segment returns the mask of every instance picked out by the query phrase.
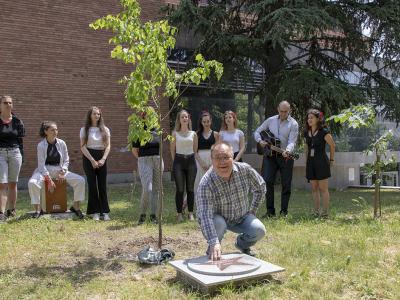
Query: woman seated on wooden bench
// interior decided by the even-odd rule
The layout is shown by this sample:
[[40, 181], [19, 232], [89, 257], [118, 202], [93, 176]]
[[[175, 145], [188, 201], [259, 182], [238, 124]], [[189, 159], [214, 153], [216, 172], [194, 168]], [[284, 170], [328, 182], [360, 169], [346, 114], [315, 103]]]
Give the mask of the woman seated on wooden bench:
[[42, 122], [39, 134], [44, 139], [37, 145], [38, 167], [34, 172], [28, 183], [30, 197], [35, 209], [34, 217], [37, 218], [41, 215], [40, 196], [44, 182], [47, 182], [48, 189], [51, 190], [55, 188], [55, 184], [53, 180], [63, 181], [65, 180], [74, 189], [74, 199], [73, 206], [71, 206], [70, 211], [74, 212], [82, 220], [83, 215], [80, 209], [80, 202], [84, 201], [85, 195], [85, 181], [83, 177], [77, 174], [68, 171], [69, 161], [69, 157], [66, 144], [63, 140], [57, 138], [58, 132], [57, 123], [50, 121]]

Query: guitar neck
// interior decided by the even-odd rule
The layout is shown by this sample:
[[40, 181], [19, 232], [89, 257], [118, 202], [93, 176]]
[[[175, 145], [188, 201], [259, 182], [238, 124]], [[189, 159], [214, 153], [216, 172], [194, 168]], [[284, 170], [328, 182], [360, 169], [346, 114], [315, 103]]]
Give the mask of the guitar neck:
[[[269, 145], [270, 149], [278, 153], [282, 154], [282, 153], [286, 151], [282, 149], [273, 145]], [[289, 158], [293, 159], [297, 159], [296, 160], [300, 157], [299, 156], [298, 154], [289, 153]]]
[[270, 149], [279, 153], [283, 153], [285, 150], [282, 149], [273, 145], [270, 145]]

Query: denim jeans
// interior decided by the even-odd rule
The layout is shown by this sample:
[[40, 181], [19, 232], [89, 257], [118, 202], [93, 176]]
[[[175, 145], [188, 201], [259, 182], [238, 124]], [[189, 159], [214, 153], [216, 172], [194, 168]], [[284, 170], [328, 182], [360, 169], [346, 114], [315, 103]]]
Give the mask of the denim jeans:
[[0, 148], [0, 183], [18, 182], [18, 179], [22, 163], [22, 158], [21, 153], [19, 148]]
[[158, 206], [159, 196], [159, 192], [160, 174], [163, 170], [163, 163], [160, 170], [160, 155], [154, 155], [152, 156], [144, 156], [138, 158], [138, 169], [142, 187], [142, 191], [140, 209], [140, 214], [146, 214], [149, 201], [150, 203], [150, 208], [151, 214], [156, 215]]
[[218, 237], [220, 244], [226, 231], [226, 229], [239, 234], [237, 238], [237, 246], [241, 249], [248, 249], [252, 246], [258, 241], [265, 236], [266, 230], [264, 225], [257, 217], [252, 214], [248, 214], [244, 216], [240, 223], [232, 224], [226, 222], [224, 218], [220, 215], [215, 214], [213, 219], [215, 227]]

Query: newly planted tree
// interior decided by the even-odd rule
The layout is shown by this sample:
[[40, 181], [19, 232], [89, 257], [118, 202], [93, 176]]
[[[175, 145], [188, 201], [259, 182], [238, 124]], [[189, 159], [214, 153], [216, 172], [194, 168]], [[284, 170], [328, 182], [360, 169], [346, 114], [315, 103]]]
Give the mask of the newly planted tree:
[[[172, 98], [177, 102], [182, 92], [181, 86], [182, 82], [186, 86], [190, 83], [199, 84], [213, 74], [218, 80], [222, 75], [223, 69], [221, 64], [215, 60], [206, 61], [200, 53], [195, 57], [196, 63], [194, 67], [182, 73], [178, 73], [167, 64], [168, 52], [174, 48], [177, 29], [169, 25], [167, 20], [142, 22], [140, 18], [140, 6], [137, 0], [121, 0], [122, 11], [115, 15], [108, 15], [93, 22], [90, 27], [96, 30], [105, 29], [113, 32], [113, 37], [108, 41], [115, 46], [111, 52], [111, 58], [120, 60], [124, 63], [133, 66], [133, 71], [122, 78], [120, 82], [125, 85], [125, 98], [128, 105], [133, 111], [129, 118], [129, 128], [128, 143], [139, 140], [142, 146], [153, 138], [150, 130], [155, 130], [161, 138], [160, 147], [160, 170], [163, 159], [163, 142], [165, 138], [170, 139], [169, 128], [162, 128], [162, 121], [167, 117], [169, 113], [163, 115], [160, 109], [164, 98]], [[160, 186], [158, 216], [159, 224], [159, 234], [158, 247], [162, 247], [162, 222], [163, 196], [162, 171], [159, 178]]]
[[[380, 192], [382, 181], [381, 179], [382, 175], [382, 169], [386, 166], [395, 162], [394, 157], [389, 157], [388, 153], [390, 141], [393, 139], [393, 134], [391, 130], [385, 130], [383, 133], [375, 137], [375, 141], [373, 141], [365, 152], [368, 154], [373, 153], [375, 157], [374, 163], [368, 168], [369, 173], [368, 176], [375, 178], [374, 183], [375, 187], [374, 202], [374, 218], [381, 216], [381, 201]], [[357, 105], [341, 111], [341, 113], [327, 119], [328, 121], [332, 120], [336, 123], [343, 124], [351, 128], [370, 127], [376, 123], [376, 113], [372, 106], [364, 105]]]
[[390, 142], [393, 138], [393, 132], [390, 130], [386, 130], [383, 134], [374, 141], [368, 148], [366, 152], [375, 154], [375, 160], [370, 169], [369, 175], [376, 177], [374, 182], [375, 186], [374, 203], [374, 217], [378, 217], [381, 216], [381, 197], [380, 190], [382, 183], [382, 169], [386, 166], [395, 162], [395, 158], [388, 155], [388, 147]]

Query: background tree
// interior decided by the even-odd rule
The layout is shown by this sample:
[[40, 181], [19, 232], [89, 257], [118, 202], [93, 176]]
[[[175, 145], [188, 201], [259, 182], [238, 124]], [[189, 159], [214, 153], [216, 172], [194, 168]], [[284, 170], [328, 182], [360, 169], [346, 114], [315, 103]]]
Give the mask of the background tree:
[[[162, 138], [160, 144], [160, 167], [163, 159], [163, 146], [164, 136], [169, 137], [169, 128], [162, 128], [162, 120], [170, 114], [162, 115], [161, 110], [161, 101], [167, 97], [174, 98], [174, 104], [178, 101], [181, 91], [180, 87], [182, 83], [191, 83], [198, 84], [210, 76], [213, 70], [218, 80], [222, 75], [223, 69], [221, 64], [216, 61], [206, 61], [201, 54], [197, 54], [195, 58], [196, 66], [184, 72], [179, 74], [169, 67], [167, 62], [168, 52], [175, 47], [176, 28], [170, 26], [166, 20], [142, 23], [140, 16], [140, 7], [137, 0], [120, 0], [123, 10], [115, 15], [108, 15], [93, 22], [90, 27], [94, 29], [105, 29], [113, 32], [113, 37], [108, 41], [115, 46], [111, 52], [111, 57], [119, 60], [134, 67], [132, 72], [121, 79], [121, 83], [126, 85], [125, 98], [128, 105], [134, 111], [129, 117], [129, 132], [128, 141], [130, 146], [132, 141], [140, 141], [142, 146], [152, 139], [151, 130], [156, 129]], [[158, 213], [159, 233], [158, 247], [162, 247], [162, 222], [163, 196], [162, 171], [160, 177], [160, 188]]]
[[385, 117], [400, 121], [400, 93], [399, 82], [400, 60], [400, 2], [395, 0], [350, 0], [230, 0], [208, 1], [182, 0], [176, 10], [170, 12], [170, 20], [179, 28], [184, 28], [198, 40], [195, 51], [203, 53], [207, 59], [216, 59], [224, 64], [224, 79], [231, 80], [240, 75], [242, 79], [251, 81], [251, 71], [256, 66], [264, 70], [266, 75], [258, 92], [264, 100], [266, 116], [276, 113], [277, 102], [286, 98], [293, 104], [295, 116], [299, 119], [303, 119], [303, 113], [310, 107], [318, 107], [328, 115], [336, 114], [349, 105], [371, 101], [377, 106], [384, 106]]

